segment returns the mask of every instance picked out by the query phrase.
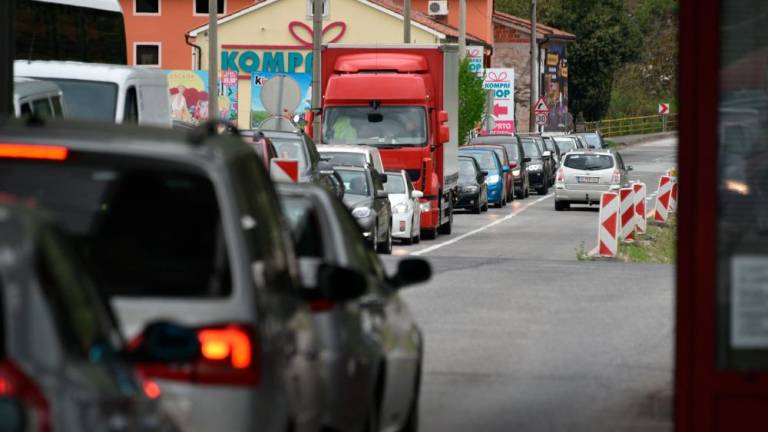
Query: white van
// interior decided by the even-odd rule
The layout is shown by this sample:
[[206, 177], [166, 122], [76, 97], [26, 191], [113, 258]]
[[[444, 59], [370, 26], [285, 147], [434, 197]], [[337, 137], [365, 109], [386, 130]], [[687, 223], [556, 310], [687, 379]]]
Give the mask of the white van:
[[14, 76], [33, 78], [49, 81], [59, 86], [62, 91], [67, 104], [67, 117], [85, 120], [102, 121], [171, 127], [168, 83], [166, 73], [161, 70], [127, 66], [63, 61], [34, 61], [16, 60], [14, 66]]
[[55, 84], [51, 82], [25, 78], [15, 77], [14, 82], [13, 104], [15, 117], [34, 115], [45, 118], [60, 118], [64, 117], [64, 106], [62, 90]]
[[363, 145], [347, 145], [325, 144], [318, 144], [317, 149], [320, 154], [322, 159], [327, 160], [334, 165], [341, 165], [362, 166], [366, 163], [371, 165], [381, 174], [385, 173], [379, 150], [375, 147]]

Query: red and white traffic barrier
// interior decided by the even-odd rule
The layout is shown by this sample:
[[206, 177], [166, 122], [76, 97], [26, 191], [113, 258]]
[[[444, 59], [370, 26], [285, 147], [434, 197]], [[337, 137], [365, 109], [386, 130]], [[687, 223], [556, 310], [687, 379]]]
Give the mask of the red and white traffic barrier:
[[672, 184], [672, 186], [668, 208], [668, 213], [672, 213], [676, 212], [678, 190], [679, 186], [677, 181], [673, 179]]
[[620, 206], [620, 219], [621, 223], [620, 236], [621, 241], [626, 242], [630, 242], [634, 241], [635, 227], [635, 201], [633, 187], [628, 188], [622, 188], [619, 190]]
[[646, 185], [641, 182], [637, 182], [632, 185], [634, 193], [635, 221], [637, 234], [644, 234], [647, 230], [646, 207]]
[[618, 194], [611, 192], [605, 192], [601, 194], [599, 214], [598, 241], [598, 254], [603, 257], [615, 257], [618, 251], [619, 204], [619, 199]]
[[299, 175], [299, 164], [297, 159], [289, 159], [273, 158], [270, 162], [270, 178], [275, 181], [297, 183]]
[[673, 182], [670, 176], [661, 176], [657, 192], [656, 201], [654, 212], [654, 221], [665, 224], [668, 218], [669, 204], [671, 198], [673, 186]]

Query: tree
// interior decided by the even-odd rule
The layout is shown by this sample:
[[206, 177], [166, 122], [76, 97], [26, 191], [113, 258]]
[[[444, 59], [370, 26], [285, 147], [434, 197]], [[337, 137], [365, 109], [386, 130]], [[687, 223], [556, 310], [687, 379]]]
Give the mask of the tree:
[[465, 58], [460, 65], [459, 78], [459, 113], [458, 117], [459, 129], [459, 145], [463, 145], [468, 137], [469, 133], [481, 119], [485, 110], [486, 104], [486, 92], [483, 88], [483, 80], [470, 70], [469, 60]]

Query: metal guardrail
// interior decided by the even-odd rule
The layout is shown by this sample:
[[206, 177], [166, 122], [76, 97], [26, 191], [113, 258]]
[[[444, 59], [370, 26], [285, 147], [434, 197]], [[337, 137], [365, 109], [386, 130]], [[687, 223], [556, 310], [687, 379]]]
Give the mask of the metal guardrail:
[[576, 132], [590, 132], [599, 131], [603, 136], [608, 137], [641, 134], [645, 134], [678, 130], [678, 117], [677, 113], [673, 113], [666, 115], [656, 115], [613, 119], [609, 119], [593, 122], [576, 123]]

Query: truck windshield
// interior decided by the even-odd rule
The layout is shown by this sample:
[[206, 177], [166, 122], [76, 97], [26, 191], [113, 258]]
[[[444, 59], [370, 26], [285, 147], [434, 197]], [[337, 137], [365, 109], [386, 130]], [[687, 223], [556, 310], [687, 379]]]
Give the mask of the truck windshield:
[[[329, 107], [324, 111], [323, 142], [330, 144], [352, 144], [418, 146], [426, 145], [427, 138], [426, 113], [423, 107], [395, 106], [386, 106], [380, 107], [374, 112], [369, 106], [357, 106], [353, 107]], [[379, 114], [375, 116], [368, 116], [372, 113]]]

